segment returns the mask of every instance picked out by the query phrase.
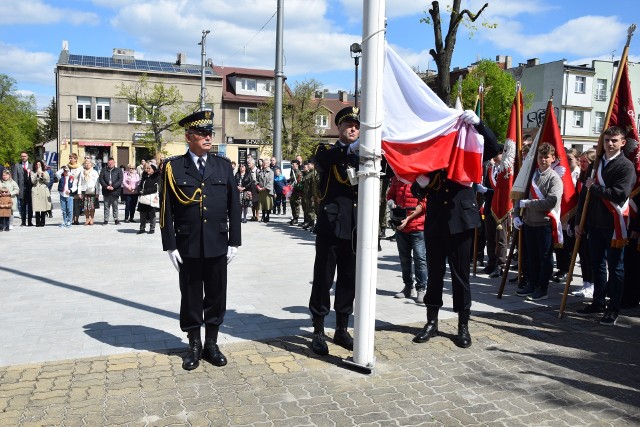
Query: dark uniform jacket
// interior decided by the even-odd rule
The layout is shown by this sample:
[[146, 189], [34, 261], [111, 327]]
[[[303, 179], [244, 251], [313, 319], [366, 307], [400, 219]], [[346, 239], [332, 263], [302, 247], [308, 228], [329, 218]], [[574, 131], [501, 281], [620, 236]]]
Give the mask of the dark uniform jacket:
[[165, 162], [162, 190], [160, 201], [160, 221], [163, 250], [178, 250], [181, 256], [191, 258], [226, 256], [228, 246], [241, 246], [241, 225], [239, 197], [232, 167], [228, 159], [209, 153], [207, 157], [204, 175], [202, 177], [187, 151], [185, 155], [169, 158]]
[[359, 162], [358, 156], [347, 154], [348, 145], [344, 145], [338, 141], [331, 148], [321, 144], [316, 151], [315, 158], [315, 166], [320, 176], [319, 187], [320, 204], [317, 217], [315, 230], [317, 234], [332, 235], [337, 238], [350, 240], [355, 237], [355, 232], [357, 216], [357, 186], [352, 186], [349, 181], [346, 170], [350, 166], [357, 170]]
[[[427, 198], [425, 225], [425, 236], [445, 236], [459, 233], [480, 226], [481, 222], [476, 194], [473, 187], [466, 186], [450, 180], [446, 179], [447, 171], [443, 169], [429, 173], [430, 183], [426, 188], [420, 188], [417, 182], [413, 184], [411, 190], [418, 199]], [[495, 157], [499, 151], [499, 146], [496, 138], [492, 131], [481, 122], [474, 127], [484, 138], [483, 162]]]
[[[621, 153], [602, 167], [602, 177], [606, 187], [600, 186], [596, 180], [590, 190], [591, 196], [586, 221], [587, 225], [603, 228], [614, 228], [614, 222], [612, 213], [608, 210], [603, 201], [611, 201], [621, 206], [629, 197], [636, 179], [634, 164]], [[582, 186], [581, 192], [576, 213], [577, 222], [582, 214], [587, 192], [586, 186]], [[592, 165], [588, 169], [587, 176], [591, 176]], [[602, 156], [599, 161], [602, 164], [604, 156]]]

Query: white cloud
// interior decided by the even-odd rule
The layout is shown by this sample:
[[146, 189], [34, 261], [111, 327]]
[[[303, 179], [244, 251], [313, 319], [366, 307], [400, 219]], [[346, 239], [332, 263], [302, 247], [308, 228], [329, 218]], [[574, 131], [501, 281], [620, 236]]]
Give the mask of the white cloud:
[[[422, 0], [386, 0], [386, 17], [391, 19], [392, 18], [415, 15], [417, 14], [422, 15], [424, 11], [430, 7], [430, 2]], [[345, 17], [352, 22], [361, 22], [363, 14], [363, 0], [340, 0], [341, 6], [343, 7]]]
[[4, 1], [0, 2], [0, 24], [48, 24], [60, 22], [68, 22], [74, 25], [81, 25], [88, 24], [93, 25], [99, 23], [99, 17], [95, 13], [87, 12], [81, 12], [70, 9], [66, 9], [58, 8], [37, 0], [31, 1]]
[[552, 53], [562, 54], [566, 56], [593, 56], [603, 54], [619, 47], [626, 33], [626, 26], [615, 17], [595, 16], [584, 16], [569, 21], [543, 34], [536, 34], [528, 30], [521, 24], [515, 21], [504, 21], [499, 23], [497, 29], [482, 32], [482, 37], [492, 42], [498, 49], [511, 49], [526, 57], [530, 57]]
[[46, 85], [50, 86], [55, 85], [55, 78], [54, 71], [57, 61], [57, 57], [49, 53], [43, 52], [32, 52], [21, 49], [17, 47], [0, 42], [0, 62], [2, 65], [3, 72], [9, 75], [15, 79], [19, 85], [30, 83]]

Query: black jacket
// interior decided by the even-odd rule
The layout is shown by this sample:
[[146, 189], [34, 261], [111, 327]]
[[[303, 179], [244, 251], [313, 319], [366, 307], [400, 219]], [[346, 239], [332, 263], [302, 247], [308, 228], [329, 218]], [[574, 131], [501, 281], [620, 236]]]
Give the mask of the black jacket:
[[[121, 168], [115, 167], [109, 171], [109, 167], [104, 167], [101, 171], [99, 177], [99, 182], [102, 188], [102, 192], [103, 196], [120, 196], [122, 192], [123, 173]], [[107, 187], [109, 185], [110, 179], [113, 190], [108, 190]]]
[[239, 195], [232, 168], [229, 160], [212, 153], [207, 155], [204, 174], [202, 177], [188, 153], [170, 158], [165, 161], [162, 190], [160, 200], [160, 224], [164, 251], [177, 249], [182, 257], [195, 258], [225, 256], [229, 246], [241, 246], [241, 225]]

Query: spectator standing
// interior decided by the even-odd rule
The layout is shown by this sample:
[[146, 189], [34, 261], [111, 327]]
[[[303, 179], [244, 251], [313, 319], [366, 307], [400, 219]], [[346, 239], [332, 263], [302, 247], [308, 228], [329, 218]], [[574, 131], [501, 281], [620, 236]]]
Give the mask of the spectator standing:
[[[580, 289], [572, 293], [574, 296], [588, 298], [592, 298], [594, 290], [592, 266], [590, 254], [587, 242], [587, 239], [581, 238], [578, 253], [580, 257], [580, 261], [583, 283]], [[588, 176], [589, 170], [596, 157], [596, 149], [588, 149], [580, 155], [579, 159], [580, 171], [576, 184], [576, 194], [580, 194]], [[570, 220], [570, 226], [569, 230], [573, 230], [576, 221], [581, 220], [574, 215]]]
[[[82, 171], [82, 165], [78, 163], [78, 153], [71, 153], [69, 156], [69, 161], [68, 166], [70, 175], [73, 176], [76, 183], [76, 188], [79, 181], [79, 176]], [[72, 225], [79, 225], [79, 218], [82, 212], [83, 208], [83, 204], [78, 191], [77, 190], [71, 194], [73, 198], [73, 202]]]
[[136, 171], [139, 177], [141, 177], [145, 170], [146, 165], [147, 161], [143, 159], [142, 158], [140, 165], [139, 164], [136, 168]]
[[292, 218], [289, 222], [290, 225], [294, 225], [298, 224], [300, 212], [300, 204], [303, 194], [303, 186], [302, 184], [303, 174], [300, 168], [301, 166], [300, 162], [296, 159], [291, 162], [292, 167], [291, 172], [290, 184], [292, 187], [292, 191], [290, 199], [290, 205], [292, 214]]
[[236, 181], [238, 190], [240, 194], [240, 202], [242, 210], [242, 223], [247, 223], [247, 213], [248, 209], [252, 204], [252, 188], [255, 184], [252, 178], [251, 174], [247, 169], [246, 164], [241, 164], [235, 176]]
[[12, 229], [13, 213], [17, 208], [17, 196], [19, 193], [19, 185], [11, 178], [11, 170], [3, 168], [0, 177], [0, 231], [9, 231]]
[[[48, 173], [50, 179], [48, 185], [47, 185], [50, 195], [54, 182], [55, 184], [55, 175], [51, 167], [47, 164], [45, 164], [46, 168], [46, 172]], [[50, 218], [54, 217], [53, 216], [52, 209], [49, 209], [46, 213], [46, 215]]]
[[94, 225], [94, 217], [97, 199], [98, 199], [99, 175], [90, 159], [86, 159], [84, 162], [82, 171], [78, 174], [78, 190], [85, 214], [85, 225]]
[[270, 221], [270, 213], [273, 206], [273, 201], [272, 194], [274, 194], [274, 175], [269, 166], [269, 163], [265, 158], [262, 163], [263, 167], [258, 173], [256, 185], [258, 192], [259, 201], [262, 212], [262, 222], [267, 223]]
[[286, 178], [282, 175], [280, 167], [275, 168], [274, 182], [275, 204], [275, 215], [286, 215], [286, 197], [283, 191], [287, 183]]
[[58, 189], [60, 200], [60, 205], [62, 216], [62, 222], [59, 227], [71, 227], [72, 223], [74, 201], [73, 194], [77, 192], [77, 182], [74, 175], [70, 173], [69, 167], [65, 165], [56, 173], [58, 180]]
[[46, 212], [51, 209], [51, 195], [48, 186], [50, 179], [49, 175], [46, 170], [46, 166], [42, 160], [39, 160], [34, 163], [32, 173], [30, 174], [32, 186], [31, 194], [33, 210], [36, 218], [36, 227], [44, 227], [45, 225]]
[[135, 214], [136, 206], [138, 199], [138, 188], [140, 181], [140, 176], [132, 164], [128, 164], [126, 170], [123, 175], [123, 184], [122, 184], [125, 206], [125, 214], [124, 223], [135, 222], [134, 218]]
[[[421, 304], [426, 293], [427, 277], [426, 249], [425, 245], [424, 230], [426, 203], [424, 199], [420, 201], [411, 193], [411, 186], [400, 181], [394, 176], [391, 180], [386, 196], [388, 206], [392, 209], [398, 208], [405, 209], [406, 216], [398, 223], [394, 223], [396, 230], [396, 240], [402, 272], [404, 288], [394, 296], [397, 298], [415, 298], [416, 303]], [[414, 274], [415, 276], [415, 288], [414, 285]]]
[[305, 166], [307, 171], [303, 178], [302, 185], [303, 183], [303, 193], [302, 204], [304, 215], [304, 222], [301, 226], [303, 229], [313, 231], [315, 226], [316, 218], [317, 203], [319, 202], [319, 198], [318, 181], [319, 181], [318, 174], [312, 161], [308, 161]]
[[259, 204], [257, 184], [256, 186], [257, 181], [258, 171], [253, 158], [248, 158], [247, 163], [248, 171], [251, 175], [252, 180], [254, 184], [251, 186], [252, 208], [252, 216], [251, 221], [258, 221], [258, 210]]
[[[626, 242], [626, 229], [621, 225], [625, 222], [624, 209], [628, 204], [630, 194], [636, 179], [633, 163], [622, 154], [622, 149], [626, 143], [626, 134], [623, 129], [613, 126], [604, 131], [603, 138], [603, 153], [598, 163], [595, 178], [588, 177], [581, 193], [575, 218], [581, 218], [588, 189], [591, 194], [584, 231], [578, 225], [575, 230], [577, 235], [586, 234], [590, 251], [594, 281], [594, 295], [592, 304], [576, 311], [578, 315], [604, 314], [600, 320], [601, 324], [611, 326], [616, 324], [619, 313], [623, 290], [624, 270], [624, 246]], [[609, 303], [605, 306], [605, 300], [608, 295]]]
[[[159, 192], [160, 188], [160, 176], [159, 169], [155, 164], [148, 163], [139, 183], [139, 195], [147, 195]], [[140, 228], [137, 234], [142, 234], [145, 232], [146, 224], [149, 223], [149, 234], [155, 234], [156, 216], [158, 209], [152, 206], [138, 203], [138, 212], [140, 212]]]
[[102, 192], [104, 199], [104, 225], [108, 224], [109, 216], [111, 211], [116, 225], [120, 224], [118, 217], [118, 200], [122, 190], [123, 175], [121, 169], [115, 166], [115, 160], [111, 156], [108, 160], [107, 167], [102, 169], [99, 176], [99, 182], [102, 188]]
[[17, 198], [18, 202], [18, 207], [21, 218], [21, 226], [26, 226], [28, 220], [28, 226], [33, 226], [32, 217], [33, 219], [33, 210], [31, 193], [32, 187], [31, 175], [32, 171], [32, 165], [29, 161], [29, 157], [27, 151], [22, 151], [20, 154], [21, 161], [13, 166], [12, 171], [12, 177], [19, 187], [19, 193]]

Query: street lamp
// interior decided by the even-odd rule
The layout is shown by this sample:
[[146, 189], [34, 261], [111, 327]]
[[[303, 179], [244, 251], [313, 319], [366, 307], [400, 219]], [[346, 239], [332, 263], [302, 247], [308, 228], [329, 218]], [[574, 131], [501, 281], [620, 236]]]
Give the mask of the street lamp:
[[204, 110], [206, 106], [206, 96], [205, 73], [205, 68], [206, 46], [206, 37], [210, 32], [210, 30], [202, 30], [202, 38], [200, 43], [198, 43], [201, 47], [201, 82], [200, 109]]
[[68, 104], [70, 113], [69, 116], [69, 142], [70, 153], [71, 155], [73, 151], [72, 146], [73, 139], [72, 141], [72, 109], [73, 105], [72, 104]]
[[358, 107], [358, 70], [359, 60], [362, 55], [362, 49], [360, 43], [353, 43], [350, 47], [350, 56], [354, 59], [355, 65], [355, 88], [354, 97], [355, 97], [354, 101], [355, 107]]

